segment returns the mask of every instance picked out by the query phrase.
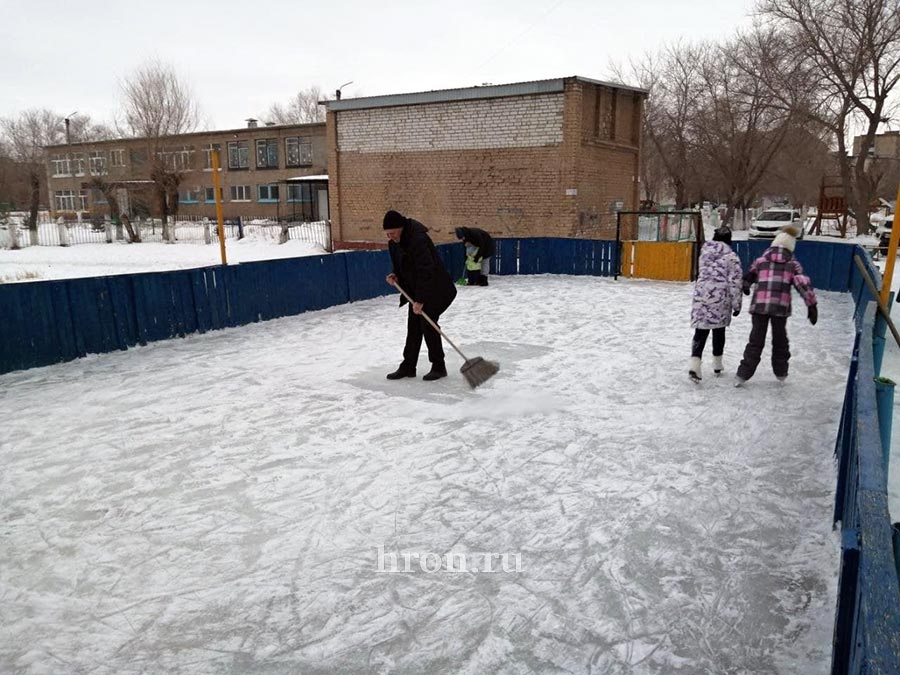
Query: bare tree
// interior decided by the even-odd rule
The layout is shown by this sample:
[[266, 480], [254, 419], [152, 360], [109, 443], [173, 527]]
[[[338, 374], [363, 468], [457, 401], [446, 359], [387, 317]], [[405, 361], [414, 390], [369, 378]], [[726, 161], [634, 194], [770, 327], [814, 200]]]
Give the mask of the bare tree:
[[24, 112], [13, 118], [7, 118], [0, 121], [9, 150], [10, 156], [26, 179], [30, 190], [28, 226], [33, 244], [37, 244], [37, 218], [46, 177], [44, 146], [61, 143], [63, 139], [63, 117], [49, 110], [43, 109], [32, 109]]
[[[834, 133], [837, 142], [841, 176], [844, 190], [856, 216], [858, 232], [869, 230], [868, 207], [878, 188], [878, 169], [866, 160], [879, 126], [891, 118], [888, 101], [900, 78], [900, 5], [894, 0], [761, 0], [759, 8], [763, 16], [790, 36], [795, 59], [807, 64], [809, 72], [818, 74], [816, 103], [811, 107], [817, 119]], [[858, 123], [865, 129], [857, 158], [847, 152], [849, 135]]]
[[638, 79], [642, 86], [650, 90], [650, 96], [645, 110], [644, 127], [649, 146], [662, 164], [675, 197], [676, 207], [682, 208], [688, 205], [688, 195], [694, 172], [694, 164], [690, 159], [691, 150], [690, 121], [694, 112], [695, 103], [701, 94], [698, 65], [707, 47], [679, 43], [663, 49], [656, 61], [648, 56], [637, 69]]
[[178, 212], [178, 191], [186, 166], [179, 159], [179, 155], [172, 151], [170, 137], [194, 131], [200, 122], [198, 108], [189, 86], [181, 79], [172, 66], [153, 60], [140, 67], [122, 85], [124, 125], [127, 132], [146, 141], [145, 162], [148, 177], [152, 181], [162, 220], [164, 239], [168, 241], [172, 239], [167, 217]]
[[318, 84], [297, 92], [284, 106], [276, 103], [270, 106], [269, 110], [262, 118], [269, 122], [277, 124], [293, 124], [320, 123], [325, 121], [325, 112], [324, 107], [319, 105], [319, 101], [324, 100], [321, 90]]
[[751, 40], [735, 39], [705, 51], [699, 62], [702, 95], [696, 101], [696, 110], [691, 119], [691, 136], [701, 156], [718, 170], [723, 180], [727, 207], [725, 222], [731, 221], [735, 208], [747, 208], [756, 196], [757, 189], [782, 145], [793, 123], [795, 113], [792, 107], [772, 106], [766, 87], [756, 73], [774, 67], [772, 63], [787, 57], [786, 50], [770, 35]]

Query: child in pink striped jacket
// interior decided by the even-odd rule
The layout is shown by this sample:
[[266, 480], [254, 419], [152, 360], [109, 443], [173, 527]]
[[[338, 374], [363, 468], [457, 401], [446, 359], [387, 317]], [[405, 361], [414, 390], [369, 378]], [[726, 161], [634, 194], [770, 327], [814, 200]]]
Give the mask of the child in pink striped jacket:
[[808, 319], [813, 326], [817, 321], [817, 303], [815, 293], [809, 278], [805, 275], [801, 266], [793, 256], [799, 231], [790, 226], [783, 229], [774, 239], [771, 247], [753, 262], [743, 278], [743, 293], [749, 296], [751, 284], [756, 284], [749, 311], [752, 319], [752, 330], [736, 375], [735, 386], [741, 386], [754, 375], [760, 362], [769, 323], [772, 327], [772, 368], [777, 379], [782, 382], [787, 378], [790, 353], [786, 327], [787, 318], [791, 315], [791, 289], [796, 288], [807, 306]]

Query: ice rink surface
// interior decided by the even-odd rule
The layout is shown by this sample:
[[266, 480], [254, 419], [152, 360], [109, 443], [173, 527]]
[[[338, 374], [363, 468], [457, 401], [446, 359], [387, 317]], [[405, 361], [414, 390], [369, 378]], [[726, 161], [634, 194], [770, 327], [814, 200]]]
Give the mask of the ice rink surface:
[[[819, 293], [819, 324], [810, 327], [798, 295], [788, 329], [793, 356], [787, 384], [776, 383], [765, 353], [756, 377], [740, 390], [731, 383], [750, 329], [747, 306], [728, 331], [724, 378], [713, 378], [709, 352], [701, 385], [688, 381], [690, 284], [555, 276], [494, 278], [488, 288], [463, 288], [441, 325], [468, 354], [500, 361], [501, 372], [472, 392], [457, 371], [462, 361], [448, 348], [449, 377], [436, 382], [384, 380], [400, 361], [406, 319], [394, 296], [0, 376], [0, 672], [7, 673], [748, 673], [819, 673], [828, 671], [840, 549], [831, 522], [835, 477], [833, 450], [852, 345], [852, 299], [838, 293]], [[424, 350], [418, 375], [428, 371]]]

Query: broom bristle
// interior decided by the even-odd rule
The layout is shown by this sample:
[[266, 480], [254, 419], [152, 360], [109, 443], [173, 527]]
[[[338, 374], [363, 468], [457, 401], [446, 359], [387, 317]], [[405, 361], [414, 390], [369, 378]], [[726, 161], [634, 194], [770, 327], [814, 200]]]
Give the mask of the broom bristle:
[[475, 388], [488, 380], [499, 371], [499, 364], [484, 359], [480, 357], [476, 357], [466, 361], [463, 365], [460, 370], [471, 388]]

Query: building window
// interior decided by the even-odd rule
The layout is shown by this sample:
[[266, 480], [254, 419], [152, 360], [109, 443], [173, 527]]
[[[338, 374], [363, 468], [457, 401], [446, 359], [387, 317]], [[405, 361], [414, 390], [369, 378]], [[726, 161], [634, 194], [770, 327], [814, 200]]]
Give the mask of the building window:
[[112, 167], [125, 167], [125, 153], [124, 149], [115, 149], [110, 151], [110, 163]]
[[204, 168], [206, 170], [213, 170], [212, 158], [213, 152], [217, 153], [219, 157], [219, 169], [222, 170], [221, 147], [221, 143], [211, 143], [203, 148], [205, 157]]
[[92, 175], [103, 175], [107, 173], [106, 164], [107, 160], [105, 152], [101, 151], [93, 151], [89, 153], [89, 167]]
[[72, 190], [60, 190], [55, 192], [55, 196], [56, 206], [58, 211], [73, 211], [78, 210], [85, 211], [88, 207], [88, 190], [82, 190], [77, 194]]
[[285, 138], [286, 160], [286, 166], [307, 166], [312, 164], [312, 151], [311, 142], [306, 139], [295, 137]]
[[[205, 191], [204, 198], [205, 202], [210, 203], [215, 203], [215, 189], [212, 187], [206, 187], [204, 193]], [[219, 194], [220, 202], [224, 201], [223, 190], [220, 186], [219, 190]]]
[[161, 151], [157, 155], [162, 163], [168, 170], [175, 171], [183, 171], [192, 168], [193, 163], [194, 147], [185, 145]]
[[72, 153], [72, 163], [74, 171], [74, 175], [79, 176], [83, 176], [85, 173], [85, 160], [84, 153], [80, 152]]
[[90, 192], [91, 196], [91, 203], [95, 205], [105, 205], [109, 203], [103, 191], [99, 189], [92, 188]]
[[53, 155], [51, 158], [52, 176], [57, 177], [67, 176], [71, 175], [71, 168], [69, 156], [65, 153], [60, 155]]
[[288, 187], [287, 202], [312, 202], [312, 186], [308, 183], [304, 183], [300, 184], [289, 184]]
[[227, 143], [228, 153], [228, 169], [244, 169], [249, 168], [249, 147], [247, 141], [233, 141]]
[[256, 162], [257, 168], [278, 168], [278, 144], [277, 139], [261, 139], [256, 141]]
[[55, 192], [56, 208], [61, 211], [75, 211], [75, 193], [71, 190], [59, 190]]
[[199, 202], [200, 191], [198, 187], [193, 189], [186, 189], [179, 193], [179, 203], [188, 204], [194, 204]]
[[258, 185], [258, 202], [277, 202], [279, 198], [278, 184], [266, 184], [264, 185]]
[[251, 201], [251, 189], [249, 185], [235, 185], [230, 188], [231, 201]]

